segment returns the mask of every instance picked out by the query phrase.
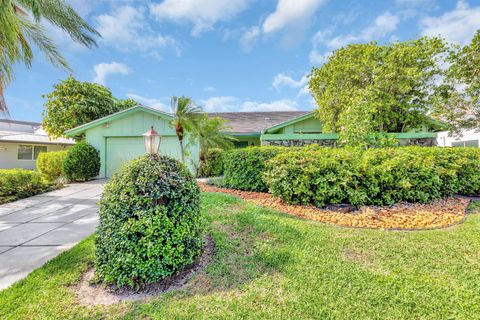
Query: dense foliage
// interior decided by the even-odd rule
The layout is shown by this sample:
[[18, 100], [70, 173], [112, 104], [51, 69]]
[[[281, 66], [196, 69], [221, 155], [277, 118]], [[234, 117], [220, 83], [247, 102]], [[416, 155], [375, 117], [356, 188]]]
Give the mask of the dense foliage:
[[376, 141], [370, 141], [371, 134], [377, 132], [403, 132], [426, 125], [429, 121], [426, 115], [435, 101], [432, 88], [436, 84], [433, 80], [442, 73], [439, 62], [447, 48], [441, 40], [434, 38], [421, 38], [415, 41], [401, 42], [388, 45], [379, 45], [373, 42], [368, 44], [353, 44], [335, 51], [328, 61], [319, 68], [313, 68], [310, 75], [309, 88], [318, 106], [316, 114], [323, 124], [325, 132], [339, 132], [340, 141], [351, 146], [366, 146]]
[[44, 152], [39, 154], [36, 163], [36, 168], [50, 181], [54, 181], [60, 177], [64, 176], [63, 169], [63, 163], [65, 160], [67, 155], [67, 151]]
[[70, 70], [66, 61], [50, 37], [46, 34], [46, 30], [55, 30], [45, 26], [54, 26], [68, 34], [72, 40], [85, 46], [90, 47], [96, 45], [94, 38], [100, 35], [83, 18], [78, 15], [66, 1], [52, 0], [48, 1], [42, 0], [1, 0], [0, 5], [0, 113], [9, 114], [4, 98], [2, 89], [14, 79], [14, 66], [19, 63], [24, 64], [27, 68], [31, 67], [35, 51], [32, 45], [46, 56], [47, 60], [55, 66]]
[[124, 100], [117, 100], [108, 88], [99, 84], [79, 81], [71, 76], [59, 83], [54, 85], [54, 90], [45, 96], [47, 100], [44, 106], [45, 108], [43, 115], [44, 116], [42, 126], [51, 138], [55, 138], [63, 136], [65, 131], [100, 118], [133, 106], [138, 105], [135, 101], [130, 99]]
[[163, 156], [154, 155], [137, 158], [115, 173], [106, 185], [100, 204], [100, 223], [96, 240], [96, 270], [98, 277], [107, 283], [118, 285], [138, 286], [157, 281], [175, 273], [184, 267], [192, 264], [201, 252], [202, 244], [199, 189], [194, 178], [185, 165], [174, 159]]
[[42, 193], [49, 190], [50, 186], [49, 185], [42, 176], [42, 174], [36, 171], [21, 169], [0, 169], [0, 204], [35, 195], [35, 194]]
[[85, 181], [95, 177], [99, 174], [100, 166], [100, 158], [98, 150], [88, 143], [84, 141], [78, 141], [73, 147], [68, 150], [67, 155], [63, 163], [62, 169], [67, 179], [71, 181]]
[[224, 169], [224, 163], [223, 156], [225, 151], [219, 148], [211, 148], [203, 154], [203, 158], [200, 163], [198, 174], [198, 176], [203, 177], [213, 177], [222, 176]]
[[450, 125], [451, 129], [458, 132], [463, 128], [470, 129], [480, 129], [480, 30], [478, 30], [471, 42], [458, 50], [454, 50], [449, 57], [448, 62], [450, 66], [446, 71], [444, 77], [445, 81], [437, 90], [439, 101], [435, 110], [435, 115]]
[[468, 195], [480, 195], [480, 149], [475, 148], [456, 149], [452, 148], [399, 147], [397, 148], [377, 148], [364, 151], [345, 149], [302, 150], [283, 153], [268, 162], [264, 177], [270, 193], [279, 196], [289, 203], [302, 204], [314, 204], [321, 207], [327, 204], [350, 203], [358, 206], [367, 204], [388, 205], [403, 201], [423, 203], [458, 193]]
[[242, 190], [251, 191], [266, 191], [267, 187], [262, 178], [262, 173], [264, 172], [266, 162], [280, 153], [293, 150], [292, 148], [276, 147], [249, 147], [247, 148], [237, 149], [226, 152], [224, 156], [224, 179], [223, 181], [226, 187]]

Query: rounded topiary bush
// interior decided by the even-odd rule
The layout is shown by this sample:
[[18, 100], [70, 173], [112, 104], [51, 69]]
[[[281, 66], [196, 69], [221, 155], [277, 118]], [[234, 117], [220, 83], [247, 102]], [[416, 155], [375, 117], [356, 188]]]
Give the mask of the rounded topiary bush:
[[63, 176], [63, 164], [67, 155], [67, 151], [61, 150], [63, 151], [47, 152], [43, 152], [39, 154], [36, 163], [37, 170], [41, 172], [49, 181], [54, 181], [58, 179]]
[[67, 179], [71, 181], [85, 181], [95, 177], [99, 174], [100, 166], [100, 159], [99, 152], [90, 144], [84, 141], [78, 141], [73, 147], [69, 149], [62, 168]]
[[100, 203], [100, 220], [96, 240], [96, 274], [99, 279], [109, 284], [135, 286], [151, 283], [172, 275], [186, 266], [191, 265], [201, 253], [203, 243], [199, 202], [200, 190], [193, 176], [182, 163], [169, 157], [156, 155], [154, 156], [145, 156], [135, 159], [117, 171], [106, 185]]

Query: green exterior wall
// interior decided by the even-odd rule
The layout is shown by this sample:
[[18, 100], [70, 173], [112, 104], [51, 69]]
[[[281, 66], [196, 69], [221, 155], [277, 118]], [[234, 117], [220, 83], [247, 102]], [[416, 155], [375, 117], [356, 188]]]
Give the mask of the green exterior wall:
[[234, 137], [239, 141], [235, 141], [234, 143], [236, 148], [240, 148], [250, 146], [260, 146], [260, 135], [256, 136], [248, 136], [234, 135]]
[[322, 133], [322, 125], [320, 121], [319, 120], [312, 117], [286, 126], [280, 129], [276, 132], [274, 133], [283, 134], [306, 133]]
[[[141, 138], [143, 133], [152, 127], [165, 138], [171, 137], [170, 141], [176, 137], [175, 130], [168, 125], [168, 120], [163, 117], [140, 110], [136, 112], [126, 114], [122, 117], [116, 117], [105, 123], [86, 129], [85, 136], [87, 141], [100, 151], [101, 165], [100, 173], [99, 177], [106, 177], [106, 164], [108, 160], [108, 156], [106, 151], [107, 139], [118, 137], [136, 137]], [[199, 151], [198, 143], [190, 144], [187, 137], [184, 141], [186, 152], [186, 160], [187, 164], [192, 171], [198, 165]], [[180, 154], [180, 148], [179, 144], [169, 143], [169, 148], [176, 148], [176, 150], [171, 150], [171, 153]]]

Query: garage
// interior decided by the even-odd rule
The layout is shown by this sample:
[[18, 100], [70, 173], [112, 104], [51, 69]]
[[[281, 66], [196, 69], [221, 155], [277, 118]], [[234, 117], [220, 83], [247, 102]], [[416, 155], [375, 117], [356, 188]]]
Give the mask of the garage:
[[[68, 137], [77, 137], [83, 135], [87, 141], [99, 151], [101, 162], [101, 166], [99, 178], [108, 178], [125, 163], [139, 156], [146, 154], [145, 148], [142, 135], [152, 127], [162, 136], [159, 153], [165, 155], [181, 160], [180, 145], [174, 129], [170, 124], [173, 118], [171, 115], [158, 110], [142, 106], [137, 106], [91, 122], [65, 132]], [[184, 139], [186, 164], [193, 173], [198, 163], [199, 151], [198, 143], [189, 141], [188, 136]]]
[[[111, 177], [113, 173], [125, 163], [135, 158], [145, 154], [145, 149], [143, 141], [143, 137], [106, 137], [106, 177]], [[170, 156], [180, 160], [180, 154], [178, 137], [167, 136], [162, 138], [160, 146], [160, 154]]]

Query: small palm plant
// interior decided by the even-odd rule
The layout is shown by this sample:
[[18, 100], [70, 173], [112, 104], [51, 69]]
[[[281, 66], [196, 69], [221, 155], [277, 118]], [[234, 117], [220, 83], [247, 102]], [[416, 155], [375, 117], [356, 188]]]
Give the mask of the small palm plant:
[[234, 146], [233, 142], [238, 140], [230, 135], [225, 133], [230, 129], [226, 125], [226, 121], [218, 117], [209, 118], [206, 114], [197, 122], [192, 135], [192, 140], [199, 141], [200, 149], [200, 160], [203, 161], [203, 156], [209, 149], [213, 148], [230, 149]]
[[171, 99], [171, 107], [174, 118], [171, 122], [171, 125], [175, 128], [176, 134], [179, 140], [180, 145], [181, 157], [182, 162], [185, 163], [184, 141], [185, 133], [188, 132], [193, 133], [198, 126], [198, 123], [201, 119], [204, 114], [202, 108], [194, 104], [191, 98], [183, 96], [179, 97], [173, 96]]
[[45, 30], [41, 23], [42, 19], [47, 21], [66, 32], [75, 41], [87, 47], [96, 46], [95, 37], [101, 35], [79, 16], [67, 2], [62, 0], [0, 0], [0, 112], [8, 116], [8, 109], [3, 94], [3, 90], [13, 79], [13, 68], [16, 63], [22, 63], [31, 68], [33, 57], [32, 43], [46, 55], [47, 59], [55, 66], [70, 70], [67, 63], [51, 39], [46, 35]]

